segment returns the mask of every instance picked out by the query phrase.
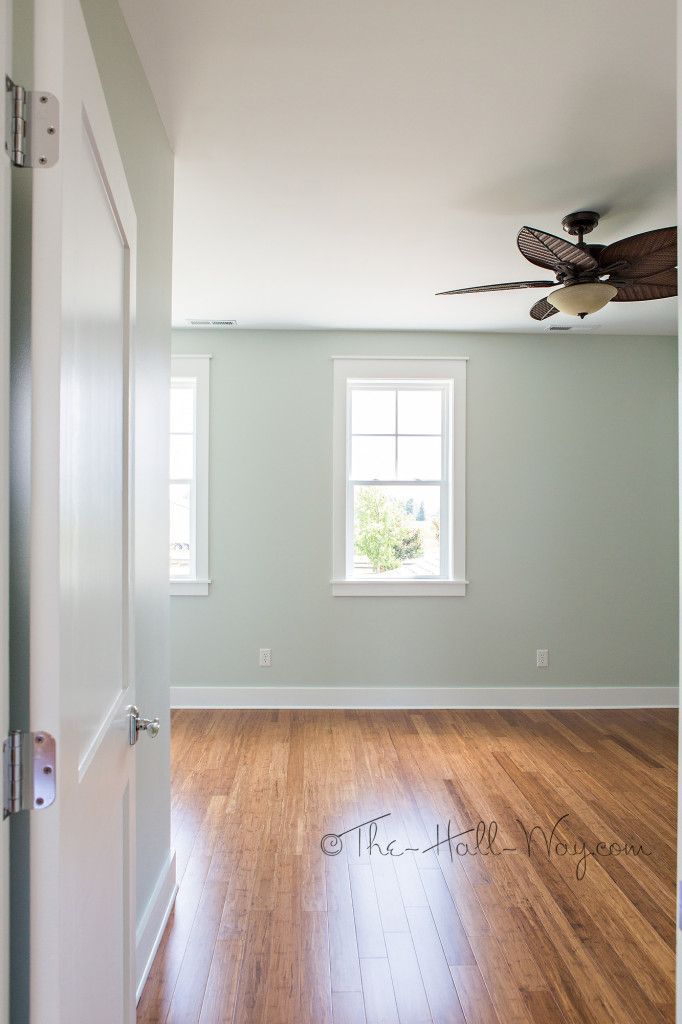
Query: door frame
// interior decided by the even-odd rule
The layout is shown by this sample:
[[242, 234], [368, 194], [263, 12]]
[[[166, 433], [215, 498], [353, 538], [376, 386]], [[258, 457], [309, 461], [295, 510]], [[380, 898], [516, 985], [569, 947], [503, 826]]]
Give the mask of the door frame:
[[[11, 166], [7, 154], [3, 153], [0, 171], [0, 743], [7, 734], [9, 725], [9, 470], [10, 338], [11, 229]], [[9, 821], [0, 822], [0, 965], [0, 1024], [9, 1022], [9, 924], [10, 912]], [[0, 0], [0, 37], [2, 49], [3, 76], [12, 74], [12, 17], [11, 0]], [[0, 120], [3, 141], [6, 133], [6, 105], [3, 98]]]

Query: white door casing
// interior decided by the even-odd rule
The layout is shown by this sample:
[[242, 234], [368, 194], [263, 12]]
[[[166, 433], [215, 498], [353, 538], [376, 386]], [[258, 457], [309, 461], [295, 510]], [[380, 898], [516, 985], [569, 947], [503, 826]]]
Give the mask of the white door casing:
[[[682, 1024], [682, 785], [678, 785], [677, 827], [676, 957], [676, 1024]], [[682, 214], [682, 61], [679, 57], [682, 53], [682, 0], [678, 0], [677, 9], [677, 185], [678, 223]], [[678, 300], [678, 409], [682, 409], [682, 324], [682, 305]], [[678, 416], [678, 496], [682, 504], [682, 417]], [[680, 699], [678, 717], [678, 778], [682, 764], [682, 699]], [[682, 602], [678, 602], [678, 620], [679, 624], [678, 637], [679, 665], [682, 666]], [[679, 578], [678, 595], [682, 590], [682, 518], [679, 527]], [[678, 688], [681, 683], [678, 677]]]
[[134, 1017], [134, 749], [129, 745], [127, 707], [134, 703], [132, 480], [132, 345], [134, 318], [136, 217], [78, 0], [34, 0], [34, 74], [37, 87], [56, 94], [60, 104], [60, 155], [55, 167], [34, 170], [32, 220], [32, 363], [30, 685], [31, 728], [50, 731], [57, 740], [57, 797], [53, 806], [33, 815], [31, 823], [31, 1024], [132, 1024]]

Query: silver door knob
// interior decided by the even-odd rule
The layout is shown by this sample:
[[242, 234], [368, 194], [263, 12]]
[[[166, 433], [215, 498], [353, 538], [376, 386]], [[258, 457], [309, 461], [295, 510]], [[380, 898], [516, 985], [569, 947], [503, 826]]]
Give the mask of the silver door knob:
[[133, 746], [137, 741], [140, 731], [145, 731], [152, 739], [156, 737], [160, 730], [160, 722], [158, 717], [152, 719], [141, 717], [138, 709], [135, 705], [128, 707], [129, 719], [129, 742]]

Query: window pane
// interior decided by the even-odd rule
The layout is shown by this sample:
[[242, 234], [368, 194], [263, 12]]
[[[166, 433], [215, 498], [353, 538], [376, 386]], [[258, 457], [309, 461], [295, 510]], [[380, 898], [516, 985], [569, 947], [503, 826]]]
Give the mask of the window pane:
[[191, 530], [191, 490], [188, 484], [170, 484], [170, 576], [190, 576], [191, 554], [190, 550]]
[[170, 433], [191, 433], [194, 429], [194, 388], [186, 386], [172, 386], [170, 394]]
[[403, 579], [440, 576], [440, 486], [365, 486], [359, 485], [354, 488], [354, 555], [352, 577], [357, 579], [377, 577]]
[[352, 406], [351, 417], [352, 434], [395, 433], [395, 390], [375, 390], [353, 389], [351, 397]]
[[398, 433], [419, 434], [441, 434], [442, 427], [441, 414], [443, 394], [441, 390], [400, 390], [398, 394]]
[[395, 437], [379, 437], [357, 436], [352, 438], [352, 457], [351, 478], [371, 480], [378, 479], [395, 479]]
[[171, 435], [170, 442], [170, 479], [193, 479], [193, 454], [194, 442], [193, 435]]
[[441, 437], [402, 437], [398, 437], [398, 479], [440, 480], [442, 471], [441, 462]]

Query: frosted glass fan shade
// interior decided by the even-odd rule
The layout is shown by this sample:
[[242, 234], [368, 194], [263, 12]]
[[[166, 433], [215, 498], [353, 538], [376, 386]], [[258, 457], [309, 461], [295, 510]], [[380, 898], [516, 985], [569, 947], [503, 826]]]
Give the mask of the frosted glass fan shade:
[[617, 293], [617, 288], [605, 282], [594, 282], [569, 285], [560, 288], [550, 294], [547, 301], [561, 312], [569, 315], [580, 316], [593, 313], [604, 307]]

